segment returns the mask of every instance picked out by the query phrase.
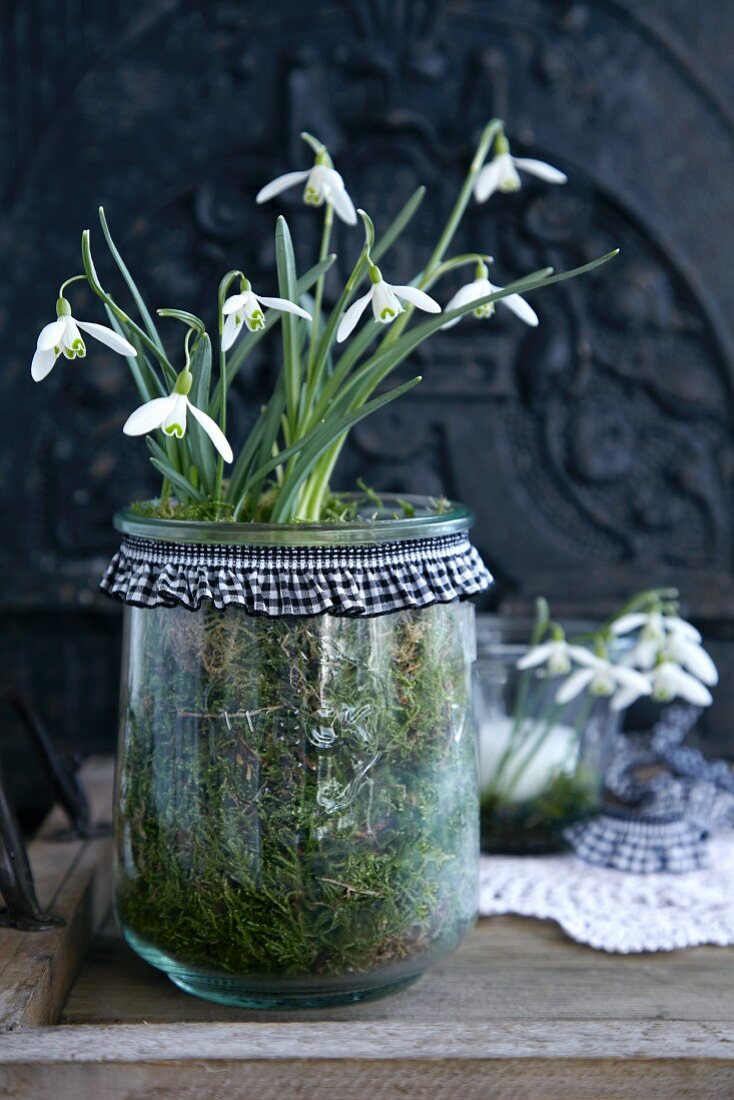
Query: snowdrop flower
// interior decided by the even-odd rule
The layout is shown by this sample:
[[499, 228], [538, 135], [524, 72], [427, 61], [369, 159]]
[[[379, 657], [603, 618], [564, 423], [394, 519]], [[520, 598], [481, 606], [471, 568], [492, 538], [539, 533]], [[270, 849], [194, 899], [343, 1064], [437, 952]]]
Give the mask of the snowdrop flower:
[[178, 375], [173, 392], [167, 397], [153, 399], [138, 407], [128, 418], [123, 427], [123, 432], [130, 436], [144, 435], [159, 428], [168, 436], [182, 438], [186, 432], [187, 415], [189, 411], [199, 423], [210, 439], [216, 449], [226, 462], [233, 462], [233, 452], [221, 429], [210, 416], [192, 404], [188, 397], [193, 381], [192, 373], [186, 368]]
[[530, 648], [517, 662], [517, 668], [524, 670], [545, 666], [545, 670], [549, 676], [563, 675], [569, 672], [576, 647], [571, 646], [562, 638], [556, 638]]
[[614, 710], [621, 710], [631, 705], [638, 697], [651, 694], [652, 688], [649, 679], [640, 672], [623, 666], [615, 665], [606, 659], [599, 657], [580, 647], [574, 647], [574, 658], [576, 662], [585, 666], [573, 672], [560, 687], [556, 695], [557, 704], [565, 705], [585, 690], [594, 696], [611, 697], [610, 707]]
[[[487, 267], [483, 262], [477, 265], [475, 279], [458, 290], [446, 305], [447, 312], [481, 298], [504, 289], [489, 282]], [[483, 304], [473, 310], [473, 316], [483, 319], [493, 316], [496, 304], [504, 305], [512, 312], [527, 324], [535, 327], [539, 323], [537, 314], [519, 294], [511, 294], [497, 301]], [[456, 318], [447, 322], [442, 328], [448, 329], [459, 323], [462, 318]]]
[[421, 310], [432, 313], [441, 313], [441, 306], [427, 294], [415, 287], [389, 284], [382, 277], [380, 269], [370, 263], [369, 272], [371, 283], [370, 290], [351, 305], [342, 318], [337, 331], [337, 342], [343, 342], [354, 329], [370, 301], [374, 318], [379, 323], [388, 324], [395, 320], [404, 309], [400, 299], [407, 301]]
[[698, 706], [709, 706], [713, 701], [709, 689], [697, 679], [681, 668], [675, 661], [664, 659], [652, 671], [647, 674], [654, 699], [661, 702], [669, 702], [678, 697]]
[[520, 189], [521, 181], [518, 169], [541, 179], [548, 183], [563, 184], [567, 182], [567, 176], [557, 168], [540, 160], [515, 157], [511, 155], [508, 141], [504, 135], [500, 133], [495, 144], [495, 154], [492, 160], [481, 169], [474, 184], [474, 192], [477, 202], [484, 203], [496, 190], [505, 193]]
[[273, 180], [259, 191], [255, 199], [258, 204], [264, 203], [289, 188], [305, 181], [304, 201], [307, 205], [320, 206], [325, 202], [331, 205], [341, 220], [347, 224], [354, 225], [358, 222], [356, 212], [341, 176], [334, 168], [330, 157], [325, 147], [308, 136], [301, 135], [316, 151], [314, 166], [311, 169], [286, 173]]
[[80, 329], [84, 331], [119, 354], [135, 357], [137, 353], [135, 349], [128, 341], [106, 326], [77, 320], [72, 316], [70, 303], [61, 295], [56, 304], [57, 320], [46, 325], [39, 334], [36, 351], [31, 364], [31, 374], [34, 381], [39, 382], [49, 374], [61, 353], [66, 359], [83, 358], [86, 354], [86, 348]]
[[639, 640], [625, 658], [625, 663], [644, 670], [653, 668], [661, 651], [668, 658], [682, 666], [704, 683], [713, 686], [718, 682], [718, 674], [715, 664], [701, 644], [701, 634], [694, 626], [676, 615], [656, 611], [648, 613], [631, 613], [620, 617], [610, 628], [614, 635], [624, 635], [640, 629]]
[[222, 350], [228, 350], [236, 340], [243, 323], [250, 332], [254, 332], [263, 327], [265, 322], [264, 307], [286, 312], [311, 320], [311, 314], [291, 301], [282, 298], [261, 296], [254, 293], [248, 280], [242, 277], [240, 284], [240, 293], [228, 297], [223, 304], [222, 313], [226, 316], [222, 336]]

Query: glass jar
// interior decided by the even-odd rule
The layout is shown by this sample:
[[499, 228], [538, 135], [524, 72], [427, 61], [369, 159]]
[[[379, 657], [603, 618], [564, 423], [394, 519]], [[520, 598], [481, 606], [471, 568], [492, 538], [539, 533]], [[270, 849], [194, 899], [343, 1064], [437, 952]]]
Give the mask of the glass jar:
[[[116, 785], [115, 908], [122, 931], [134, 950], [188, 992], [220, 1003], [259, 1008], [304, 1007], [360, 1000], [400, 989], [456, 948], [476, 918], [479, 820], [475, 737], [471, 704], [471, 666], [475, 652], [473, 606], [459, 599], [370, 617], [250, 615], [240, 607], [126, 607], [120, 741]], [[399, 540], [467, 530], [470, 514], [460, 509], [444, 515], [327, 526], [208, 525], [117, 516], [117, 527], [128, 535], [193, 542], [313, 546]]]
[[[479, 617], [478, 656], [474, 674], [474, 701], [479, 743], [481, 826], [481, 848], [488, 853], [539, 854], [564, 849], [564, 831], [568, 826], [600, 811], [604, 777], [611, 761], [620, 717], [610, 709], [608, 699], [582, 694], [563, 706], [554, 700], [563, 678], [538, 674], [537, 669], [519, 670], [516, 663], [529, 648], [533, 622], [487, 615]], [[569, 639], [593, 629], [589, 624], [566, 624]]]

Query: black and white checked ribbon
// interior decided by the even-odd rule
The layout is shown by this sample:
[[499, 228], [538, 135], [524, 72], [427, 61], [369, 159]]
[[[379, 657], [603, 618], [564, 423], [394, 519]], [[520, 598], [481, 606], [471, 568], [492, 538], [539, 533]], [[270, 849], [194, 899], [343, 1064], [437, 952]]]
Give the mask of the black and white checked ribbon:
[[372, 616], [410, 608], [420, 608], [474, 595], [488, 588], [493, 579], [465, 534], [398, 541], [385, 544], [323, 547], [216, 545], [168, 542], [125, 536], [99, 585], [109, 596], [138, 607], [182, 606], [195, 611], [207, 600], [220, 610], [232, 605], [242, 607], [250, 614], [273, 617], [330, 614], [345, 616]]

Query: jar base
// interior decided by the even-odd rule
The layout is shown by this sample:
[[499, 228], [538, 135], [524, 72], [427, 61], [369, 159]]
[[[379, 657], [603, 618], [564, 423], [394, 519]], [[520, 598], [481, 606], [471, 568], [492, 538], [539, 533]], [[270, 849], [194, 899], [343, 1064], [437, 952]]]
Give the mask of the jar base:
[[339, 992], [335, 991], [292, 993], [258, 993], [235, 979], [209, 978], [199, 975], [184, 976], [181, 972], [173, 973], [168, 972], [167, 976], [179, 989], [200, 999], [231, 1007], [260, 1010], [281, 1011], [323, 1008], [378, 999], [401, 991], [416, 982], [421, 975], [413, 976], [382, 986]]

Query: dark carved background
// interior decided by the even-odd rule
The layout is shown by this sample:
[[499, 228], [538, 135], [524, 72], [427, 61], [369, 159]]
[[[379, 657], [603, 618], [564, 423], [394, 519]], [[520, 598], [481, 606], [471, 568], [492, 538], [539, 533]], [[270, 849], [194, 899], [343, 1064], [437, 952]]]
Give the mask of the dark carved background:
[[[569, 172], [567, 188], [535, 186], [473, 209], [457, 246], [491, 251], [498, 282], [543, 265], [571, 266], [619, 244], [622, 256], [596, 275], [535, 296], [542, 325], [531, 332], [503, 311], [488, 325], [469, 324], [436, 339], [418, 356], [425, 381], [411, 397], [358, 428], [338, 480], [346, 488], [361, 474], [378, 488], [447, 494], [468, 501], [477, 513], [476, 541], [500, 579], [493, 602], [522, 609], [541, 591], [567, 612], [599, 613], [644, 584], [677, 583], [726, 670], [734, 609], [732, 503], [734, 444], [732, 429], [734, 148], [733, 5], [721, 0], [695, 6], [684, 0], [347, 0], [343, 1], [125, 0], [103, 4], [85, 0], [3, 0], [2, 11], [0, 338], [3, 350], [0, 458], [3, 536], [2, 680], [30, 691], [55, 733], [80, 750], [113, 744], [120, 614], [95, 593], [96, 580], [115, 543], [109, 520], [117, 506], [156, 489], [144, 449], [119, 431], [135, 399], [122, 361], [97, 346], [86, 362], [60, 365], [43, 387], [31, 384], [28, 366], [38, 330], [52, 316], [57, 282], [78, 270], [79, 229], [96, 224], [96, 206], [103, 202], [125, 256], [152, 304], [189, 308], [209, 318], [219, 273], [243, 266], [265, 293], [273, 293], [273, 204], [257, 209], [251, 200], [260, 185], [282, 171], [309, 163], [297, 133], [306, 127], [326, 140], [355, 198], [384, 224], [421, 181], [430, 191], [408, 241], [394, 251], [384, 273], [399, 282], [411, 276], [410, 257], [433, 241], [484, 121], [494, 114], [505, 116], [516, 151], [545, 158]], [[236, 424], [243, 430], [273, 369], [266, 349], [236, 388]], [[319, 221], [292, 191], [284, 203], [304, 265], [316, 251]], [[732, 691], [725, 681], [708, 722], [720, 748], [734, 749], [726, 718]], [[336, 241], [346, 271], [360, 237], [341, 228]], [[26, 800], [38, 797], [25, 757], [13, 758]], [[77, 312], [103, 321], [96, 304], [73, 292]], [[114, 277], [98, 248], [98, 265], [110, 282]], [[2, 743], [14, 745], [16, 730], [9, 724]]]

